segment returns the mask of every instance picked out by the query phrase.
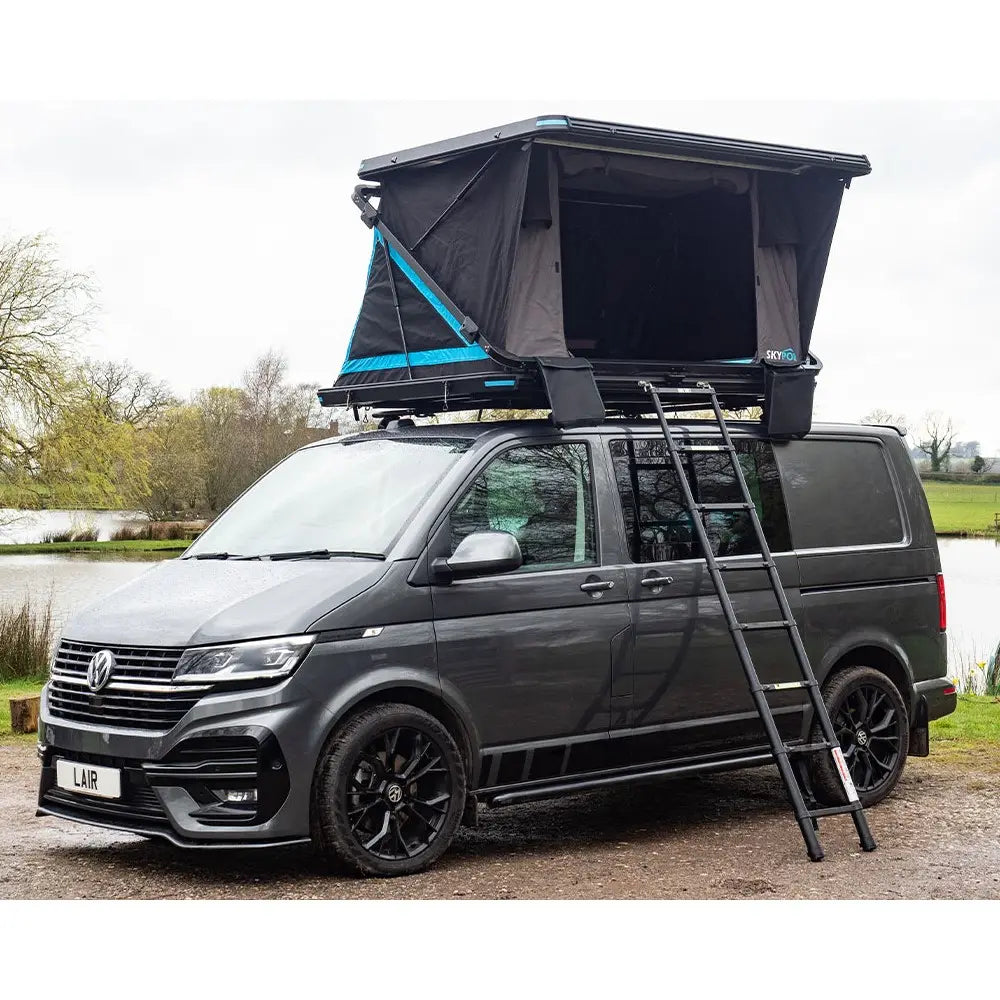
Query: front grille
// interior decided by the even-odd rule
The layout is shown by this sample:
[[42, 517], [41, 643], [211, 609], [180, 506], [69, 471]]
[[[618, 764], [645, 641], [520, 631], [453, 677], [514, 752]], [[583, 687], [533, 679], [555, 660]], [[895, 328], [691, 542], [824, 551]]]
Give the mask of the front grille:
[[[63, 640], [59, 646], [51, 673], [48, 695], [49, 709], [53, 717], [99, 725], [108, 728], [123, 728], [162, 732], [170, 730], [198, 701], [210, 686], [174, 685], [171, 677], [183, 650], [167, 648], [111, 647]], [[109, 649], [116, 659], [109, 683], [99, 692], [92, 692], [87, 683], [87, 670], [91, 658], [102, 649]]]

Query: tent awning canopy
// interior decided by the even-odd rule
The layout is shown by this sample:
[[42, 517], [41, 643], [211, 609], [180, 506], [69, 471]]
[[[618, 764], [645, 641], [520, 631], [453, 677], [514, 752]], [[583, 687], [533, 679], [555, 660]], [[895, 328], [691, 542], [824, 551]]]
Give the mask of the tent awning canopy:
[[436, 383], [443, 408], [457, 408], [471, 385], [480, 385], [471, 405], [504, 405], [477, 399], [484, 395], [524, 396], [530, 381], [552, 388], [547, 375], [538, 380], [538, 359], [548, 360], [548, 372], [586, 371], [607, 403], [634, 396], [631, 385], [638, 377], [686, 377], [725, 367], [711, 376], [766, 402], [769, 380], [760, 369], [809, 369], [811, 333], [843, 191], [853, 177], [870, 172], [867, 157], [666, 131], [549, 115], [363, 161], [358, 176], [376, 184], [357, 188], [355, 199], [375, 237], [366, 290], [341, 374], [323, 401], [434, 405]]

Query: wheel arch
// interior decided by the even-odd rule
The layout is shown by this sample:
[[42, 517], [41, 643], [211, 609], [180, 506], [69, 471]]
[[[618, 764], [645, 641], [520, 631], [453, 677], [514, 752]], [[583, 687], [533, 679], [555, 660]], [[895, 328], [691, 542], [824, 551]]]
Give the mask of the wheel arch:
[[328, 706], [329, 721], [322, 739], [320, 752], [314, 764], [314, 772], [319, 766], [323, 751], [334, 733], [348, 718], [375, 704], [402, 703], [427, 711], [446, 727], [456, 741], [466, 766], [467, 776], [470, 787], [477, 778], [480, 765], [480, 758], [478, 732], [467, 707], [459, 694], [422, 671], [386, 671], [380, 676], [366, 676], [363, 684], [341, 694], [336, 703]]
[[913, 678], [908, 661], [901, 647], [871, 641], [859, 643], [838, 651], [824, 672], [822, 684], [826, 684], [837, 674], [850, 667], [857, 666], [867, 666], [884, 674], [896, 685], [907, 704], [912, 722], [916, 698]]

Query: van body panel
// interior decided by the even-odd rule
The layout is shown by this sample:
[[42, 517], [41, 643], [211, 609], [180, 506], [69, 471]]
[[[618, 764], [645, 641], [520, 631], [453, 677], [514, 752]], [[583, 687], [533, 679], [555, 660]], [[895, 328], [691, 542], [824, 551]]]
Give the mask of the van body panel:
[[181, 647], [213, 644], [300, 633], [329, 610], [369, 589], [386, 574], [386, 563], [371, 560], [339, 559], [328, 561], [229, 561], [176, 559], [164, 562], [78, 612], [66, 625], [64, 634], [78, 641], [120, 646]]

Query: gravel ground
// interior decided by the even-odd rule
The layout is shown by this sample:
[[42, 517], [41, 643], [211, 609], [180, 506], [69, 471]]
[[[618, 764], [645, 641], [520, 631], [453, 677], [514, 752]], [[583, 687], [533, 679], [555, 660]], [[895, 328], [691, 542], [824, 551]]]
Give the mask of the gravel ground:
[[38, 766], [31, 746], [0, 746], [0, 898], [927, 898], [1000, 898], [1000, 784], [994, 747], [953, 761], [911, 758], [896, 794], [868, 815], [880, 850], [861, 854], [848, 816], [820, 821], [827, 861], [809, 863], [775, 770], [770, 768], [572, 796], [552, 802], [482, 811], [479, 829], [461, 831], [449, 853], [428, 873], [396, 880], [365, 880], [331, 876], [307, 847], [270, 851], [190, 852], [162, 843], [34, 815]]

